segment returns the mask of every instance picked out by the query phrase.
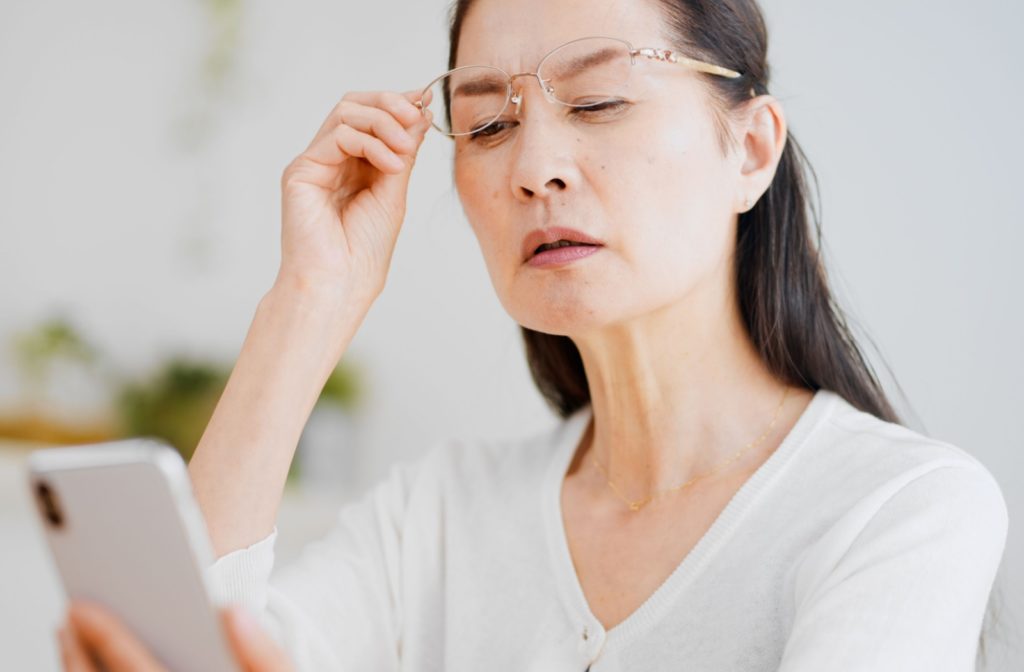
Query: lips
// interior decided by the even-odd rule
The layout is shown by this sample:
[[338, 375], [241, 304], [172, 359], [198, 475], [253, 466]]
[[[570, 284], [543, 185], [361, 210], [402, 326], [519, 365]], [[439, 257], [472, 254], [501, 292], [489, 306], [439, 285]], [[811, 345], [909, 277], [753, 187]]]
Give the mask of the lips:
[[580, 231], [564, 227], [551, 227], [531, 231], [524, 239], [521, 252], [523, 261], [528, 261], [536, 252], [541, 245], [557, 243], [562, 240], [574, 243], [597, 246], [602, 246], [603, 242]]

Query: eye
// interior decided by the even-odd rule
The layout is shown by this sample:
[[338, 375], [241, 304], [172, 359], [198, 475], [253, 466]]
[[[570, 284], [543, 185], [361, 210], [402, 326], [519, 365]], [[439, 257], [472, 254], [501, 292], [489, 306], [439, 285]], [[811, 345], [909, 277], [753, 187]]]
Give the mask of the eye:
[[[631, 104], [621, 99], [612, 99], [588, 104], [576, 103], [579, 107], [568, 107], [569, 114], [580, 116], [598, 118], [611, 115], [619, 111], [624, 111]], [[467, 135], [470, 141], [480, 143], [497, 141], [507, 131], [519, 123], [514, 121], [494, 121], [488, 125]]]
[[512, 126], [514, 122], [496, 121], [478, 130], [472, 132], [467, 136], [473, 141], [480, 139], [492, 138], [500, 134]]
[[585, 104], [580, 107], [574, 107], [570, 108], [572, 114], [577, 115], [596, 115], [599, 113], [610, 113], [626, 108], [628, 104], [625, 100], [619, 99], [613, 99], [605, 101], [590, 104]]

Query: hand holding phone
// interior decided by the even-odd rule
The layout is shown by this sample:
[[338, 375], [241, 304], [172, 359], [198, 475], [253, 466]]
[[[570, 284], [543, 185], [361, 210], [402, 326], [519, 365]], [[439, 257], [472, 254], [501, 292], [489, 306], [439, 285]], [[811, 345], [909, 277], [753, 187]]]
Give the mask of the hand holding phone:
[[[64, 649], [73, 652], [76, 640], [86, 650], [101, 658], [111, 670], [126, 655], [151, 658], [156, 669], [227, 671], [239, 670], [240, 653], [211, 597], [204, 576], [214, 557], [202, 516], [193, 497], [187, 471], [179, 454], [167, 445], [143, 438], [115, 442], [39, 450], [28, 456], [29, 476], [51, 552], [73, 607], [69, 613], [74, 638], [64, 637]], [[244, 656], [258, 649], [242, 648]], [[269, 644], [265, 635], [256, 641]]]
[[[61, 627], [58, 636], [64, 669], [79, 672], [90, 672], [102, 670], [109, 672], [162, 672], [166, 670], [138, 640], [114, 617], [103, 609], [91, 603], [73, 602], [69, 610], [67, 623]], [[283, 652], [245, 609], [236, 606], [223, 609], [221, 615], [235, 659], [243, 669], [252, 672], [292, 672], [293, 667]]]

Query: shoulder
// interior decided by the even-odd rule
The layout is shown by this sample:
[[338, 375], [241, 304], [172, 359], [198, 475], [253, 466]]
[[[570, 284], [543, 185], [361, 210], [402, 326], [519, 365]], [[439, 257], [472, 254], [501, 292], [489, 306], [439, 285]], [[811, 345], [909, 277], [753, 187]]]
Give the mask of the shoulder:
[[875, 465], [880, 470], [896, 471], [912, 468], [923, 463], [942, 461], [985, 469], [982, 463], [966, 449], [949, 442], [934, 438], [903, 425], [886, 421], [857, 408], [837, 393], [826, 391], [833, 401], [833, 405], [822, 428], [816, 450], [824, 453], [824, 457], [835, 460], [849, 460], [858, 462], [866, 466]]
[[907, 529], [928, 520], [934, 521], [937, 529], [953, 535], [958, 520], [966, 535], [968, 526], [986, 535], [992, 546], [1000, 547], [1005, 541], [1008, 524], [1008, 510], [1001, 487], [992, 473], [977, 457], [958, 445], [928, 436], [905, 426], [885, 421], [852, 405], [839, 395], [829, 392], [835, 399], [826, 420], [812, 437], [802, 460], [803, 476], [821, 499], [832, 502], [832, 507], [833, 531], [841, 536], [854, 535], [868, 525]]
[[1001, 494], [997, 481], [985, 465], [967, 449], [899, 424], [886, 421], [858, 409], [838, 394], [828, 391], [832, 404], [829, 413], [810, 441], [804, 459], [811, 469], [849, 480], [851, 486], [889, 483], [893, 486], [908, 483], [938, 469], [951, 469], [972, 485]]
[[806, 444], [780, 504], [788, 507], [790, 522], [800, 520], [799, 531], [807, 546], [801, 547], [799, 560], [793, 564], [798, 602], [816, 591], [858, 577], [856, 585], [890, 586], [882, 576], [900, 576], [896, 590], [918, 583], [928, 586], [928, 572], [942, 574], [940, 581], [977, 582], [979, 594], [987, 590], [1005, 548], [1008, 530], [1008, 510], [1001, 488], [992, 473], [966, 449], [860, 411], [837, 395], [832, 408]]

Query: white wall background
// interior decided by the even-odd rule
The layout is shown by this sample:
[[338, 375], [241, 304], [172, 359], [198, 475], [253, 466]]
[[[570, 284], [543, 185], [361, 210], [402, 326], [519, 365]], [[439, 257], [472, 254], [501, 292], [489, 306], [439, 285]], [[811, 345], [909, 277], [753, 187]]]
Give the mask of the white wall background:
[[[348, 89], [414, 89], [444, 70], [446, 62], [445, 0], [245, 2], [229, 87], [212, 96], [201, 93], [199, 72], [215, 36], [203, 3], [3, 1], [0, 17], [0, 340], [64, 307], [86, 333], [127, 367], [145, 365], [160, 353], [185, 350], [235, 359], [259, 298], [273, 279], [278, 264], [278, 183], [281, 170], [307, 143], [337, 99]], [[827, 255], [836, 289], [862, 333], [869, 333], [911, 400], [914, 428], [964, 447], [985, 462], [1000, 481], [1011, 511], [1011, 533], [998, 589], [1007, 597], [1003, 635], [1024, 636], [1024, 439], [1021, 429], [1024, 326], [1021, 276], [1014, 263], [1024, 243], [1021, 158], [1024, 154], [1021, 4], [989, 0], [965, 3], [912, 0], [824, 3], [811, 0], [763, 0], [771, 37], [772, 87], [820, 178]], [[555, 422], [530, 383], [516, 326], [500, 308], [451, 184], [447, 140], [436, 134], [427, 139], [413, 177], [408, 212], [386, 288], [348, 352], [369, 372], [369, 401], [359, 436], [361, 488], [376, 479], [392, 461], [417, 454], [432, 441], [451, 435], [502, 436], [532, 432]], [[0, 645], [0, 660], [20, 650], [22, 670], [54, 664], [46, 630]], [[23, 620], [2, 593], [17, 579], [0, 574], [0, 640]], [[10, 361], [0, 364], [0, 399], [15, 394]], [[1024, 653], [1018, 650], [993, 669], [1024, 669]], [[182, 142], [205, 128], [190, 150]]]

